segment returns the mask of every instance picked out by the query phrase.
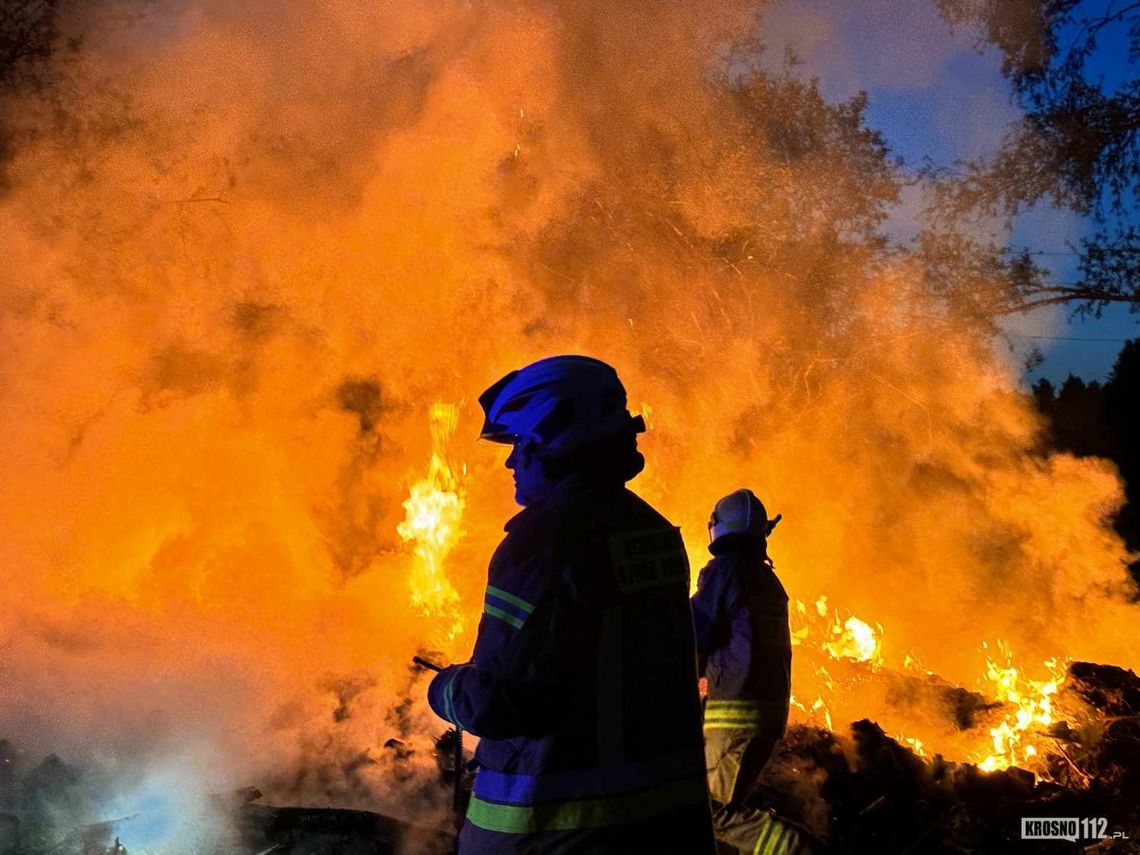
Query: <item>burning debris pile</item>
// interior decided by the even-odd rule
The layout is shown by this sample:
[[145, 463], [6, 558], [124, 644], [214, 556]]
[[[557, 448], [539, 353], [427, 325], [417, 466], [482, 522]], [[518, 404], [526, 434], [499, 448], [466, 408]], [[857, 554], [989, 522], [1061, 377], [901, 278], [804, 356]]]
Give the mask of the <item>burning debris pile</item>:
[[920, 755], [867, 719], [853, 723], [847, 735], [805, 725], [794, 726], [761, 779], [772, 805], [831, 841], [838, 851], [943, 852], [1006, 851], [1019, 846], [1021, 817], [1109, 817], [1106, 841], [1084, 841], [1098, 851], [1140, 852], [1140, 680], [1132, 672], [1110, 666], [1072, 662], [1056, 700], [1075, 715], [1031, 734], [1051, 747], [1041, 749], [1045, 765], [1042, 775], [1015, 766], [992, 772], [973, 764]]
[[[863, 718], [841, 733], [803, 723], [792, 726], [762, 776], [754, 802], [808, 828], [837, 852], [950, 852], [1005, 851], [1018, 845], [1022, 817], [1110, 817], [1104, 841], [1086, 840], [1087, 851], [1140, 852], [1140, 677], [1119, 667], [1073, 662], [1057, 690], [1057, 704], [1071, 715], [1032, 735], [1041, 746], [1042, 773], [1013, 766], [999, 770], [924, 754], [886, 734], [878, 724]], [[262, 792], [251, 788], [211, 801], [215, 828], [226, 828], [226, 851], [238, 855], [375, 855], [447, 852], [454, 843], [451, 828], [402, 821], [372, 812], [310, 807], [286, 808], [257, 804]], [[126, 845], [172, 819], [145, 813], [86, 824], [76, 821], [82, 814], [82, 774], [53, 755], [18, 775], [12, 746], [0, 743], [4, 763], [0, 786], [0, 855], [135, 855], [152, 849]], [[978, 710], [996, 711], [1013, 705], [946, 691], [943, 684], [929, 684], [955, 712], [963, 732], [985, 727]], [[441, 793], [450, 789], [453, 770], [451, 737], [445, 733], [435, 745]], [[160, 852], [212, 851], [168, 840]]]

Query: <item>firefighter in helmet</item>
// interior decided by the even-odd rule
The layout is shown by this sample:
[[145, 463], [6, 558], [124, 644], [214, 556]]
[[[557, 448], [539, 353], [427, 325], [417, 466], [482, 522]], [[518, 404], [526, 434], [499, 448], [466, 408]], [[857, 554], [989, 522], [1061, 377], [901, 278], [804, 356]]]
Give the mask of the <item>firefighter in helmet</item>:
[[524, 509], [506, 524], [506, 535], [491, 559], [482, 615], [471, 662], [444, 669], [429, 686], [429, 702], [438, 716], [480, 737], [473, 793], [459, 839], [459, 853], [617, 853], [661, 851], [710, 855], [714, 847], [703, 754], [693, 632], [688, 601], [689, 568], [679, 530], [623, 485], [645, 466], [635, 440], [645, 423], [628, 412], [625, 390], [611, 365], [583, 356], [556, 356], [505, 375], [479, 398], [485, 417], [481, 437], [513, 446], [505, 465], [514, 472], [516, 500]]
[[762, 503], [750, 490], [740, 489], [717, 501], [708, 524], [712, 559], [699, 574], [697, 592], [691, 600], [697, 639], [699, 670], [707, 680], [707, 698], [704, 716], [705, 755], [717, 837], [741, 851], [774, 853], [796, 851], [806, 836], [768, 812], [746, 806], [745, 799], [785, 730], [789, 712], [791, 651], [787, 596], [767, 552], [767, 539], [782, 516], [770, 520]]

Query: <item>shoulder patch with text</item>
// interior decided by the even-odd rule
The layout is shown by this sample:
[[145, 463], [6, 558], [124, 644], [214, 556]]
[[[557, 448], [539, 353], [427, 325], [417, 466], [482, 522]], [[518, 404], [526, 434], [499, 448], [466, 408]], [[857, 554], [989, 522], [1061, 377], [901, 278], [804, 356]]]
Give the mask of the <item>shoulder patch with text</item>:
[[612, 535], [608, 544], [618, 586], [624, 592], [634, 591], [671, 584], [679, 584], [687, 586], [689, 569], [687, 558], [679, 528], [660, 528]]

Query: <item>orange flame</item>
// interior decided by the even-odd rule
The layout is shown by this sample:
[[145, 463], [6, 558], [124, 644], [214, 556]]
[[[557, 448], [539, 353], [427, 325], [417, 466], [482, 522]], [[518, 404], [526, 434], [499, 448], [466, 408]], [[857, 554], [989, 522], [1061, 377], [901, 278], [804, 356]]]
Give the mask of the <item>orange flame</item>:
[[[1048, 749], [1039, 730], [1054, 723], [1054, 700], [1065, 674], [1066, 664], [1056, 659], [1046, 660], [1043, 665], [1049, 675], [1046, 679], [1039, 680], [1028, 678], [1014, 663], [1014, 656], [1007, 643], [999, 639], [996, 645], [1003, 661], [1001, 665], [987, 653], [985, 679], [992, 696], [1014, 707], [998, 725], [989, 730], [993, 752], [974, 758], [982, 770], [989, 771], [1004, 769], [1016, 765], [1035, 770], [1039, 768], [1039, 762]], [[988, 651], [990, 646], [984, 641], [982, 648]]]
[[849, 616], [840, 627], [837, 614], [832, 630], [835, 640], [824, 643], [824, 647], [829, 653], [837, 658], [849, 658], [856, 661], [882, 664], [881, 651], [881, 636], [883, 631], [881, 625], [876, 629], [853, 615]]
[[408, 578], [412, 604], [425, 617], [444, 617], [448, 625], [445, 632], [449, 642], [463, 631], [464, 624], [459, 595], [445, 574], [444, 562], [463, 534], [461, 524], [466, 502], [460, 478], [449, 464], [444, 454], [446, 443], [454, 433], [458, 422], [458, 407], [436, 402], [431, 408], [429, 417], [432, 440], [432, 452], [427, 475], [412, 485], [409, 498], [403, 502], [406, 518], [397, 525], [397, 532], [404, 540], [413, 543], [414, 563]]

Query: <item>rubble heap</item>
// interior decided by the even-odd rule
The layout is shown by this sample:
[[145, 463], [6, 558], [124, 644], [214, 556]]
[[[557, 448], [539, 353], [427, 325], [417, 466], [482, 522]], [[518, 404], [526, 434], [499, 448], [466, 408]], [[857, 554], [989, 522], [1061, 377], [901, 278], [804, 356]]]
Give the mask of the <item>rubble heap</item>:
[[[1070, 665], [1064, 689], [1090, 710], [1081, 720], [1059, 722], [1045, 734], [1055, 744], [1043, 777], [1017, 767], [986, 773], [974, 765], [920, 756], [867, 719], [852, 723], [845, 734], [799, 724], [791, 728], [762, 776], [755, 801], [805, 826], [839, 852], [955, 853], [1023, 851], [1019, 825], [1022, 817], [1105, 817], [1109, 838], [1056, 844], [1055, 851], [1140, 853], [1140, 677], [1119, 667], [1077, 662]], [[426, 828], [371, 812], [307, 807], [274, 807], [258, 804], [262, 793], [249, 788], [218, 802], [234, 833], [231, 855], [376, 855], [450, 852], [455, 842], [452, 828]], [[80, 773], [53, 755], [25, 773], [17, 774], [14, 748], [0, 739], [0, 855], [133, 855], [118, 837], [127, 818], [62, 828], [57, 818], [81, 810]], [[445, 734], [437, 743], [441, 791], [449, 789], [454, 779], [453, 738]]]

